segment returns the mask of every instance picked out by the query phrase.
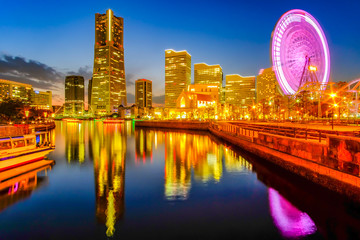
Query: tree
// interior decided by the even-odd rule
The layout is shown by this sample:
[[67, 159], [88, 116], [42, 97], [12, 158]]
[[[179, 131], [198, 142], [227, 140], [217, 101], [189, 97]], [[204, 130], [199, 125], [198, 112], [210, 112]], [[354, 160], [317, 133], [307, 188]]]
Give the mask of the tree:
[[14, 120], [17, 118], [22, 118], [24, 115], [23, 109], [27, 106], [26, 105], [23, 101], [15, 99], [7, 98], [0, 102], [0, 116], [2, 120], [7, 122], [13, 120]]

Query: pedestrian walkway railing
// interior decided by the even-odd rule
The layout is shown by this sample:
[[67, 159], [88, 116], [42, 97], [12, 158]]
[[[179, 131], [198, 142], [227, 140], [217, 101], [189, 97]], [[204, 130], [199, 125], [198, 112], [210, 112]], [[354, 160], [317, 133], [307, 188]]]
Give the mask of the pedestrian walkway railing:
[[[253, 142], [253, 138], [257, 138], [260, 133], [267, 133], [287, 137], [303, 139], [308, 140], [314, 140], [320, 142], [326, 141], [327, 137], [329, 133], [328, 131], [312, 129], [302, 128], [295, 128], [279, 126], [267, 125], [249, 124], [234, 122], [212, 122], [210, 125], [211, 128], [221, 131], [226, 132], [229, 134], [240, 137], [244, 137]], [[336, 133], [339, 135], [339, 132]], [[360, 135], [359, 131], [358, 134]]]

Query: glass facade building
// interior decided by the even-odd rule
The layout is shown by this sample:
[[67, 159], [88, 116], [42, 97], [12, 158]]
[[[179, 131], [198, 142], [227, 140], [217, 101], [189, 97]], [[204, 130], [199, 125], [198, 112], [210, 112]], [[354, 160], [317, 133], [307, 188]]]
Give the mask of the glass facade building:
[[176, 101], [179, 96], [184, 89], [185, 91], [187, 87], [191, 82], [191, 56], [186, 50], [180, 51], [175, 51], [171, 49], [167, 49], [169, 50], [165, 50], [165, 107], [170, 108], [176, 108]]
[[267, 100], [279, 93], [280, 93], [282, 96], [281, 91], [276, 78], [275, 73], [272, 68], [272, 67], [266, 69], [262, 69], [256, 79], [256, 98], [257, 102], [259, 102], [263, 100]]
[[135, 102], [137, 106], [141, 108], [145, 108], [152, 107], [152, 81], [145, 79], [139, 79], [135, 81]]
[[123, 35], [123, 18], [114, 16], [112, 10], [108, 9], [105, 14], [95, 14], [95, 36], [94, 59], [93, 75], [91, 97], [91, 106], [93, 113], [102, 115], [114, 113], [118, 111], [118, 106], [120, 105], [127, 106], [124, 60]]
[[84, 78], [81, 76], [67, 76], [65, 79], [65, 110], [64, 114], [67, 115], [82, 115], [84, 112]]
[[90, 113], [91, 109], [91, 104], [92, 88], [92, 79], [93, 78], [89, 79], [88, 88], [88, 110]]
[[28, 84], [21, 83], [8, 80], [0, 79], [0, 101], [7, 98], [17, 99], [30, 103], [33, 90], [32, 85]]
[[220, 65], [208, 65], [205, 63], [196, 63], [198, 64], [194, 64], [194, 84], [200, 84], [217, 85], [222, 86], [223, 78], [223, 74], [222, 69]]
[[32, 92], [31, 103], [31, 107], [34, 107], [38, 109], [47, 110], [52, 110], [52, 92], [50, 91], [34, 91]]
[[235, 106], [243, 107], [247, 107], [254, 104], [255, 100], [255, 76], [248, 76], [244, 77], [240, 75], [236, 74], [231, 74], [233, 75], [226, 75], [226, 84], [225, 101], [227, 104], [231, 104]]

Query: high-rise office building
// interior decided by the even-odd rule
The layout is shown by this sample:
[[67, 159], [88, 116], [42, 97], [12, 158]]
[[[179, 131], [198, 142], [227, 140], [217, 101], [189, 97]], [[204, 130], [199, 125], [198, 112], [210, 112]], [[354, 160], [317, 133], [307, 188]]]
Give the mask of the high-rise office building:
[[259, 102], [263, 100], [269, 100], [269, 99], [277, 94], [282, 94], [276, 78], [275, 73], [272, 68], [272, 67], [269, 68], [260, 70], [259, 74], [256, 78], [256, 98], [257, 102]]
[[176, 101], [182, 91], [186, 89], [191, 82], [191, 56], [186, 50], [180, 51], [175, 51], [171, 49], [167, 49], [169, 50], [165, 50], [165, 107], [170, 108], [176, 108]]
[[237, 74], [233, 74], [231, 75], [226, 75], [226, 86], [225, 99], [226, 103], [241, 107], [247, 107], [253, 105], [255, 100], [255, 76], [248, 76], [244, 77]]
[[114, 16], [112, 10], [108, 9], [105, 14], [95, 14], [95, 36], [94, 61], [92, 87], [91, 105], [93, 113], [104, 115], [113, 113], [118, 111], [118, 106], [120, 105], [127, 106], [124, 60], [123, 35], [123, 18]]
[[148, 107], [152, 107], [152, 81], [145, 79], [139, 79], [135, 81], [135, 102], [138, 107], [143, 108]]
[[4, 99], [9, 98], [21, 100], [27, 102], [31, 102], [31, 96], [33, 92], [33, 89], [31, 85], [12, 81], [8, 80], [0, 79], [0, 102]]
[[89, 79], [88, 88], [88, 110], [90, 113], [91, 109], [91, 104], [92, 88], [92, 79], [93, 78]]
[[67, 115], [82, 115], [84, 112], [84, 78], [81, 76], [66, 76], [65, 81], [65, 109], [64, 114]]
[[220, 87], [222, 86], [223, 78], [223, 74], [222, 69], [220, 65], [208, 65], [205, 63], [196, 63], [198, 64], [194, 64], [194, 84], [218, 85]]
[[50, 91], [45, 91], [47, 92], [41, 91], [32, 91], [31, 98], [31, 107], [35, 107], [37, 109], [48, 110], [52, 110], [52, 92]]

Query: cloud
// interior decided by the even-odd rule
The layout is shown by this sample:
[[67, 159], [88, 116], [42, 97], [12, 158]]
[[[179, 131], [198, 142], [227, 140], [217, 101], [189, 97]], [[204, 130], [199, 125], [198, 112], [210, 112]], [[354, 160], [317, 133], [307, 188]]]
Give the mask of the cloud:
[[135, 95], [131, 93], [127, 93], [127, 101], [128, 105], [131, 104], [135, 103]]
[[0, 78], [16, 81], [33, 85], [33, 87], [38, 88], [53, 90], [59, 90], [60, 88], [59, 84], [64, 81], [64, 75], [52, 67], [42, 63], [35, 60], [26, 60], [25, 58], [18, 56], [13, 56], [5, 54], [0, 55]]
[[91, 79], [92, 77], [93, 72], [92, 71], [92, 67], [87, 65], [88, 66], [81, 67], [75, 72], [76, 71], [71, 71], [67, 72], [67, 75], [76, 75], [83, 76], [85, 80], [85, 81]]
[[127, 87], [130, 86], [135, 85], [135, 75], [131, 73], [127, 73], [125, 77], [126, 81], [126, 85]]

